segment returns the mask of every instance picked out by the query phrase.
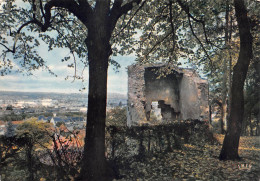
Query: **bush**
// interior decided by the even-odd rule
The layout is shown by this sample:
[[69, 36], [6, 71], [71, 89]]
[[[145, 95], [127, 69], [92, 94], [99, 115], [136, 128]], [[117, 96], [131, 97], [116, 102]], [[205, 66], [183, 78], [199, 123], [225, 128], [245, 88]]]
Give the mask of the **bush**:
[[127, 119], [126, 112], [126, 108], [116, 107], [114, 108], [113, 108], [107, 111], [106, 122], [107, 125], [109, 126], [113, 125], [114, 126], [126, 126]]

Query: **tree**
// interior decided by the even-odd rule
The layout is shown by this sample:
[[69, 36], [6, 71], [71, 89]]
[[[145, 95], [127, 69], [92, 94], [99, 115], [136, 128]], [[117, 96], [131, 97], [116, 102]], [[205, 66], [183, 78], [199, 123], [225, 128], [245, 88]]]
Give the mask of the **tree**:
[[47, 166], [43, 164], [39, 159], [47, 155], [44, 153], [49, 151], [45, 149], [50, 146], [51, 137], [48, 135], [52, 132], [50, 128], [51, 124], [37, 121], [36, 117], [29, 120], [22, 123], [18, 125], [14, 136], [10, 137], [0, 137], [0, 148], [1, 152], [0, 157], [1, 173], [3, 180], [40, 180], [40, 177], [45, 176], [44, 172], [47, 170]]
[[249, 67], [245, 85], [245, 103], [244, 110], [245, 108], [244, 118], [243, 123], [244, 121], [242, 134], [243, 134], [247, 135], [247, 127], [249, 126], [250, 131], [248, 135], [252, 136], [253, 134], [253, 129], [255, 126], [256, 130], [255, 135], [259, 135], [259, 127], [260, 113], [259, 109], [260, 103], [260, 82], [259, 84], [260, 76], [260, 72], [259, 74], [260, 66], [260, 61], [259, 52], [260, 54], [259, 31], [260, 25], [259, 21], [259, 17], [260, 15], [254, 15], [250, 17], [251, 27], [251, 32], [254, 40], [253, 45], [253, 58]]
[[56, 125], [58, 127], [62, 126], [60, 125], [65, 125], [65, 122], [63, 121], [59, 121], [61, 122], [57, 122]]
[[12, 105], [8, 105], [6, 108], [6, 110], [12, 111], [13, 109]]
[[[225, 43], [228, 37], [225, 38], [225, 30], [227, 30], [221, 20], [225, 18], [223, 15], [226, 10], [226, 1], [189, 1], [185, 3], [180, 0], [175, 0], [182, 11], [178, 12], [178, 8], [172, 8], [177, 5], [170, 1], [162, 1], [156, 3], [160, 4], [157, 9], [150, 9], [151, 16], [148, 16], [147, 19], [151, 19], [144, 28], [146, 30], [141, 39], [141, 44], [147, 45], [140, 48], [138, 54], [142, 62], [149, 61], [154, 58], [163, 60], [168, 57], [169, 61], [176, 60], [180, 57], [186, 57], [191, 60], [191, 63], [195, 65], [194, 68], [198, 68], [202, 65], [209, 70], [211, 75], [214, 70], [214, 66], [212, 58], [216, 54], [218, 50], [225, 48]], [[238, 153], [239, 140], [240, 136], [244, 109], [244, 102], [243, 93], [244, 83], [247, 73], [249, 64], [252, 57], [252, 36], [250, 30], [250, 25], [245, 4], [243, 0], [234, 0], [235, 11], [240, 40], [240, 45], [239, 56], [236, 64], [233, 69], [232, 83], [229, 97], [231, 98], [230, 105], [230, 114], [228, 122], [228, 129], [224, 141], [221, 153], [219, 159], [235, 159], [239, 158]], [[223, 90], [222, 96], [223, 104], [225, 103], [227, 90]], [[184, 28], [189, 29], [183, 33]], [[231, 61], [229, 61], [229, 67], [231, 68]], [[229, 33], [229, 37], [235, 34]], [[173, 15], [172, 9], [176, 10]], [[182, 40], [185, 37], [186, 41]], [[225, 86], [225, 81], [222, 86]], [[159, 14], [153, 13], [151, 12], [156, 12]], [[186, 17], [182, 13], [185, 13]], [[185, 33], [187, 36], [183, 36]]]
[[[253, 129], [256, 128], [256, 136], [258, 132], [259, 117], [260, 113], [259, 109], [260, 99], [260, 86], [259, 81], [260, 77], [259, 72], [260, 61], [254, 57], [249, 67], [249, 71], [247, 75], [245, 88], [245, 96], [244, 117], [242, 127], [242, 133], [243, 135], [247, 135], [254, 136]], [[249, 125], [249, 134], [247, 133], [247, 129]]]
[[13, 124], [12, 121], [8, 121], [5, 135], [7, 137], [13, 137], [15, 134], [15, 129]]
[[126, 126], [127, 119], [127, 115], [126, 108], [123, 108], [119, 106], [114, 108], [113, 108], [107, 111], [106, 119], [107, 125], [111, 125], [116, 126], [114, 125], [121, 126]]
[[[40, 33], [40, 37], [49, 44], [49, 49], [55, 47], [68, 47], [75, 61], [75, 51], [81, 59], [87, 57], [87, 61], [84, 59], [84, 66], [89, 65], [89, 81], [88, 102], [87, 123], [85, 143], [80, 179], [83, 180], [108, 180], [112, 178], [112, 173], [107, 164], [105, 157], [105, 125], [106, 111], [107, 89], [107, 71], [109, 63], [113, 63], [109, 59], [112, 53], [111, 43], [119, 41], [116, 34], [112, 40], [112, 35], [116, 26], [117, 22], [121, 16], [126, 14], [134, 8], [138, 9], [137, 5], [141, 3], [141, 0], [133, 0], [125, 2], [122, 0], [109, 1], [99, 0], [94, 1], [90, 0], [49, 0], [45, 1], [41, 0], [26, 1], [31, 4], [31, 9], [21, 8], [17, 11], [16, 6], [11, 3], [16, 1], [9, 1], [3, 6], [7, 13], [3, 14], [4, 22], [9, 21], [9, 25], [0, 27], [7, 30], [13, 36], [14, 46], [10, 48], [6, 43], [8, 39], [2, 38], [1, 44], [7, 49], [2, 52], [3, 60], [3, 67], [1, 71], [2, 75], [8, 73], [8, 68], [12, 68], [11, 62], [6, 55], [9, 52], [14, 53], [20, 62], [21, 67], [31, 71], [45, 65], [47, 69], [44, 62], [33, 49], [39, 45], [39, 41], [22, 30], [26, 27], [29, 32], [35, 31]], [[54, 39], [48, 34], [43, 35], [39, 32], [56, 30], [58, 39]], [[22, 24], [17, 31], [13, 31], [17, 18]], [[65, 37], [66, 30], [73, 30], [72, 34], [67, 33], [68, 37]], [[70, 58], [66, 57], [62, 61], [66, 61]], [[74, 32], [79, 32], [76, 38]], [[74, 78], [79, 78], [75, 73]], [[77, 64], [72, 64], [71, 68]], [[85, 45], [83, 46], [83, 40]]]
[[31, 118], [31, 119], [24, 122], [20, 125], [17, 128], [16, 132], [16, 136], [17, 138], [25, 140], [24, 149], [25, 147], [25, 154], [28, 172], [29, 173], [28, 180], [35, 180], [35, 169], [36, 171], [35, 164], [36, 164], [35, 157], [33, 154], [36, 149], [45, 149], [49, 145], [51, 140], [50, 133], [50, 126], [52, 126], [48, 123], [46, 123], [39, 121], [35, 121], [38, 119], [34, 118]]
[[253, 56], [252, 51], [252, 47], [253, 41], [252, 36], [250, 30], [250, 26], [249, 19], [247, 15], [247, 11], [243, 0], [234, 0], [235, 11], [239, 30], [240, 44], [240, 48], [238, 60], [234, 68], [233, 73], [233, 80], [231, 90], [231, 104], [230, 111], [229, 124], [227, 132], [225, 136], [221, 152], [219, 157], [221, 160], [232, 159], [239, 159], [238, 150], [239, 142], [241, 131], [244, 113], [244, 97], [243, 93], [244, 83], [247, 73], [250, 62]]

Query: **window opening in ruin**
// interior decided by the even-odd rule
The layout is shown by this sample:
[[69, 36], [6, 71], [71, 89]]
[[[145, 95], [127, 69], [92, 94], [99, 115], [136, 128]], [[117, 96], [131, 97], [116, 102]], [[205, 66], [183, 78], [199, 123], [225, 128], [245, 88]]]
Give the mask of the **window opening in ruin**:
[[150, 121], [154, 122], [153, 121], [155, 122], [162, 121], [161, 107], [160, 109], [159, 104], [159, 102], [157, 101], [152, 101], [151, 105], [150, 120]]
[[161, 114], [163, 121], [169, 122], [174, 121], [179, 119], [180, 113], [181, 112], [175, 112], [174, 108], [171, 107], [171, 105], [165, 104], [165, 101], [161, 100], [157, 103], [159, 103], [159, 108], [161, 108]]

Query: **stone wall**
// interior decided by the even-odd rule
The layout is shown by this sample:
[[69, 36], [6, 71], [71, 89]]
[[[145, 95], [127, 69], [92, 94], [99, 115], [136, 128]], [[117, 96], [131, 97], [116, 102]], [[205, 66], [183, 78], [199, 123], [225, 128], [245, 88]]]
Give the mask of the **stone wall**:
[[[133, 65], [128, 67], [128, 105], [127, 126], [148, 124], [150, 125], [159, 124], [172, 121], [189, 120], [187, 119], [195, 120], [208, 120], [208, 84], [206, 80], [200, 78], [198, 74], [194, 70], [188, 69], [182, 69], [164, 64], [156, 64], [152, 65]], [[158, 111], [159, 109], [161, 115], [161, 119], [158, 119], [158, 115], [154, 117], [154, 110]], [[156, 109], [151, 105], [159, 105]], [[156, 121], [153, 119], [157, 116]]]

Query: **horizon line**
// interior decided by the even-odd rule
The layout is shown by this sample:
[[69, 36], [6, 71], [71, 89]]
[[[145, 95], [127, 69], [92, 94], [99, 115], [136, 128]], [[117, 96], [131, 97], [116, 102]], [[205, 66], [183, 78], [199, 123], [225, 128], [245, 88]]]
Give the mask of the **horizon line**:
[[[60, 92], [48, 91], [50, 92], [46, 91], [26, 91], [18, 90], [20, 91], [14, 90], [0, 90], [0, 92], [12, 92], [27, 93], [46, 93], [61, 94], [88, 94], [88, 92], [79, 92], [81, 91], [77, 92], [69, 92], [71, 93], [65, 92]], [[113, 92], [107, 92], [107, 94], [116, 94], [127, 95], [127, 93]]]

